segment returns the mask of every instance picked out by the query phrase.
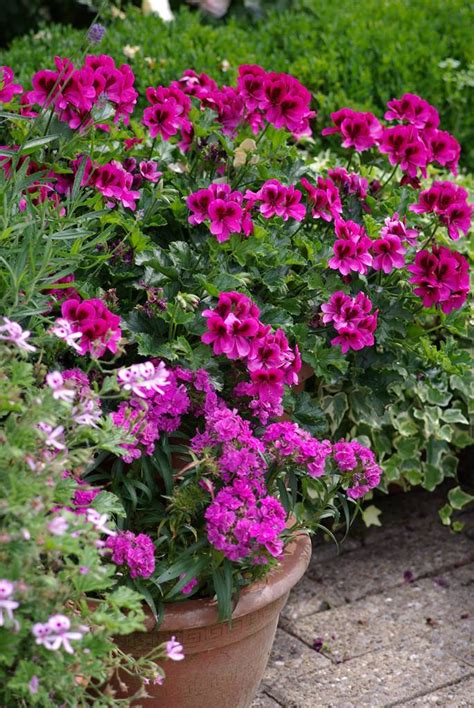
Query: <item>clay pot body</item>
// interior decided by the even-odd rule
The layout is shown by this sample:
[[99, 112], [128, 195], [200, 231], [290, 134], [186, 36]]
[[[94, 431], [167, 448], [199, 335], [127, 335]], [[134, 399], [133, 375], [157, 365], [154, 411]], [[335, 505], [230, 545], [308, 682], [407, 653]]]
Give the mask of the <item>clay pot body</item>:
[[291, 388], [294, 393], [302, 393], [305, 389], [306, 381], [314, 375], [314, 371], [312, 367], [307, 363], [303, 362], [300, 370], [298, 374], [298, 383]]
[[[280, 613], [286, 602], [291, 589], [304, 574], [311, 556], [311, 542], [307, 535], [301, 534], [287, 546], [280, 564], [263, 580], [255, 583], [242, 591], [231, 624], [218, 621], [216, 603], [208, 600], [190, 600], [166, 606], [163, 622], [157, 631], [153, 615], [147, 614], [147, 631], [117, 638], [117, 643], [121, 649], [135, 656], [145, 655], [158, 644], [167, 641], [174, 635], [184, 646], [185, 660], [177, 662], [168, 660], [164, 665], [166, 678], [162, 686], [147, 686], [150, 699], [141, 699], [135, 704], [149, 708], [248, 708], [252, 702], [264, 673], [273, 642]], [[128, 676], [126, 680], [133, 696], [139, 685], [132, 686]], [[118, 692], [117, 697], [126, 698], [126, 694]]]

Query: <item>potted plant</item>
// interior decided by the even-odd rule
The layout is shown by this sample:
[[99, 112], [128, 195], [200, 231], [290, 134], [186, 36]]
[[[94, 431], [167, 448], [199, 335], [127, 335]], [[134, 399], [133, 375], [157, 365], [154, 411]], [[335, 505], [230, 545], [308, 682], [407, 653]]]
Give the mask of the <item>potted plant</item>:
[[[418, 376], [418, 361], [434, 361], [444, 377], [464, 374], [462, 352], [452, 353], [458, 369], [450, 370], [444, 355], [455, 347], [448, 338], [431, 343], [447, 324], [462, 338], [464, 319], [455, 315], [467, 297], [466, 258], [442, 243], [426, 251], [443, 226], [453, 240], [469, 228], [470, 210], [464, 188], [444, 181], [421, 191], [418, 173], [432, 163], [455, 170], [459, 151], [455, 140], [438, 129], [434, 109], [417, 97], [392, 102], [387, 119], [400, 121], [402, 126], [385, 126], [372, 114], [338, 110], [327, 133], [342, 134], [344, 146], [355, 149], [344, 169], [331, 154], [321, 160], [313, 155], [311, 94], [293, 77], [254, 66], [240, 66], [236, 86], [219, 88], [209, 76], [190, 70], [169, 86], [148, 87], [137, 122], [133, 114], [138, 97], [131, 68], [105, 55], [88, 55], [80, 66], [56, 57], [55, 69], [36, 72], [30, 91], [16, 85], [11, 71], [4, 73], [7, 98], [21, 102], [7, 113], [10, 146], [2, 149], [4, 224], [1, 303], [6, 316], [35, 331], [41, 339], [41, 359], [57, 377], [46, 382], [54, 394], [96, 401], [117, 444], [75, 472], [93, 499], [112, 494], [118, 532], [104, 541], [103, 557], [117, 566], [115, 581], [140, 592], [148, 605], [147, 634], [131, 637], [130, 653], [143, 654], [160, 640], [160, 627], [191, 647], [189, 662], [172, 664], [175, 681], [145, 688], [174, 705], [196, 704], [198, 690], [205, 706], [240, 686], [241, 705], [247, 705], [259, 677], [249, 680], [250, 647], [260, 635], [267, 656], [281, 605], [308, 561], [308, 541], [299, 531], [330, 530], [330, 522], [349, 524], [358, 500], [378, 485], [382, 476], [369, 443], [388, 457], [394, 445], [400, 453], [389, 469], [413, 464], [420, 444], [412, 423], [424, 415], [400, 412], [406, 398], [401, 379]], [[448, 425], [428, 447], [429, 456], [423, 463], [426, 484], [433, 484], [446, 457], [449, 422], [464, 424], [462, 404], [430, 413]], [[244, 650], [239, 674], [219, 670], [231, 647]], [[296, 390], [302, 380], [300, 352], [312, 371], [312, 395]], [[134, 680], [121, 677], [109, 689], [130, 696]], [[437, 390], [418, 384], [420, 400], [436, 403]], [[377, 372], [382, 370], [386, 396], [379, 406]], [[387, 440], [387, 420], [399, 434]], [[204, 675], [200, 660], [213, 651]], [[355, 159], [360, 172], [348, 171]]]

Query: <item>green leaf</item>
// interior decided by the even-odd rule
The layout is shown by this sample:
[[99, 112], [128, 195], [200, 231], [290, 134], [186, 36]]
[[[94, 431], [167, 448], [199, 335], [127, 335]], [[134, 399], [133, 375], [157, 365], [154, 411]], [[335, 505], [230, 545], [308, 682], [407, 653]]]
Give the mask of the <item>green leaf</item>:
[[441, 419], [447, 423], [459, 423], [468, 425], [470, 423], [467, 419], [459, 409], [455, 408], [451, 408], [443, 411], [441, 415]]
[[61, 135], [55, 134], [39, 138], [37, 138], [27, 141], [18, 152], [21, 154], [30, 154], [36, 151], [36, 149], [55, 141], [60, 138]]
[[366, 527], [375, 526], [382, 526], [379, 516], [382, 514], [381, 510], [374, 505], [369, 505], [362, 510], [362, 518], [364, 522]]
[[326, 396], [322, 402], [322, 407], [329, 416], [331, 420], [331, 431], [334, 435], [344, 418], [344, 415], [349, 407], [347, 396], [344, 392], [340, 392], [333, 396]]
[[468, 504], [474, 501], [474, 496], [463, 491], [461, 487], [457, 486], [448, 492], [448, 498], [451, 505], [454, 509], [459, 510]]

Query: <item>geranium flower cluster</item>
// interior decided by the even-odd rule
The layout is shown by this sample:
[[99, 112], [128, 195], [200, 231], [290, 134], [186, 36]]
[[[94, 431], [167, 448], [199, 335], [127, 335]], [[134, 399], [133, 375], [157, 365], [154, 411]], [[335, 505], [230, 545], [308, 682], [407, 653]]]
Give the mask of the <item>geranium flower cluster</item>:
[[74, 654], [75, 650], [71, 644], [71, 641], [80, 641], [89, 630], [88, 626], [80, 625], [76, 630], [71, 630], [71, 621], [67, 616], [60, 614], [55, 614], [50, 616], [46, 623], [37, 623], [32, 626], [32, 633], [35, 638], [35, 643], [42, 646], [49, 651], [56, 651], [62, 648], [69, 654]]
[[347, 487], [347, 495], [353, 499], [357, 499], [362, 497], [379, 484], [382, 473], [381, 469], [376, 463], [374, 453], [368, 448], [356, 441], [341, 441], [332, 445], [332, 458], [342, 475]]
[[328, 303], [321, 305], [322, 320], [325, 325], [331, 322], [338, 335], [330, 341], [333, 346], [340, 345], [343, 353], [347, 353], [348, 349], [359, 350], [365, 347], [374, 345], [374, 334], [376, 330], [378, 310], [372, 313], [372, 304], [370, 300], [362, 291], [353, 298], [341, 291], [336, 291], [331, 297]]
[[174, 82], [168, 87], [149, 88], [146, 93], [150, 106], [144, 110], [143, 123], [149, 128], [151, 137], [159, 135], [165, 140], [181, 132], [181, 149], [186, 150], [192, 138], [192, 125], [189, 119], [191, 105], [190, 96], [199, 100], [202, 109], [210, 109], [215, 112], [225, 134], [233, 136], [238, 128], [245, 123], [250, 125], [254, 133], [258, 133], [266, 120], [277, 128], [285, 128], [297, 138], [302, 136], [311, 134], [310, 121], [316, 114], [310, 110], [311, 94], [300, 82], [288, 74], [265, 71], [262, 67], [255, 65], [241, 65], [239, 69], [239, 74], [236, 87], [226, 86], [219, 88], [214, 80], [205, 74], [198, 74], [192, 70], [186, 70], [180, 80]]
[[106, 548], [111, 551], [111, 560], [119, 566], [125, 566], [128, 570], [131, 578], [135, 578], [140, 577], [147, 578], [151, 576], [155, 569], [155, 548], [152, 540], [148, 535], [141, 533], [136, 535], [130, 531], [124, 531], [108, 537], [106, 543]]
[[326, 460], [331, 455], [332, 445], [328, 440], [319, 441], [308, 432], [295, 423], [289, 422], [271, 423], [266, 429], [263, 436], [267, 451], [272, 458], [280, 462], [304, 465], [310, 477], [322, 477], [325, 472]]
[[467, 202], [468, 192], [463, 188], [448, 181], [434, 181], [429, 189], [421, 191], [418, 198], [418, 203], [410, 206], [410, 210], [419, 214], [433, 214], [437, 216], [442, 224], [446, 226], [450, 237], [454, 240], [459, 239], [461, 233], [466, 235], [470, 228], [473, 209], [472, 205]]
[[408, 266], [408, 270], [413, 274], [409, 281], [415, 285], [414, 293], [422, 298], [424, 307], [439, 306], [445, 314], [449, 314], [452, 310], [460, 308], [466, 300], [469, 289], [469, 264], [464, 256], [443, 246], [434, 246], [431, 252], [424, 250], [420, 251], [416, 254], [414, 263]]
[[14, 599], [15, 586], [12, 582], [6, 579], [0, 579], [0, 627], [5, 627], [8, 623], [12, 625], [15, 631], [18, 631], [19, 627], [19, 623], [15, 618], [13, 612], [21, 605], [18, 601]]
[[23, 93], [23, 87], [19, 84], [14, 84], [14, 72], [9, 66], [0, 66], [0, 103], [7, 104], [11, 102], [14, 96]]
[[61, 313], [62, 317], [57, 319], [51, 328], [51, 332], [71, 346], [81, 355], [88, 353], [95, 357], [100, 357], [108, 350], [114, 354], [117, 352], [118, 344], [121, 338], [120, 317], [112, 313], [100, 299], [81, 300], [80, 298], [66, 299], [61, 306]]
[[311, 184], [306, 178], [301, 178], [301, 183], [308, 196], [308, 200], [313, 218], [318, 219], [322, 219], [323, 221], [330, 222], [339, 218], [343, 210], [342, 203], [340, 197], [339, 191], [334, 181], [330, 178], [317, 177], [316, 185]]
[[335, 232], [338, 237], [333, 246], [334, 256], [328, 260], [328, 265], [331, 269], [338, 270], [343, 276], [347, 276], [351, 271], [366, 274], [373, 261], [370, 250], [373, 245], [363, 226], [350, 220], [346, 221], [338, 218], [335, 222]]
[[55, 57], [56, 70], [44, 69], [36, 72], [32, 78], [32, 90], [25, 93], [21, 100], [21, 114], [35, 117], [34, 106], [39, 106], [43, 109], [53, 109], [59, 120], [65, 122], [73, 129], [83, 130], [112, 116], [115, 123], [122, 119], [126, 125], [136, 103], [138, 94], [134, 87], [135, 78], [130, 66], [125, 64], [117, 67], [113, 58], [107, 55], [90, 55], [85, 58], [84, 65], [77, 70], [68, 58]]
[[223, 355], [232, 360], [239, 360], [244, 363], [250, 378], [250, 382], [240, 382], [234, 390], [237, 396], [248, 396], [253, 399], [249, 406], [264, 424], [271, 412], [275, 417], [282, 414], [281, 402], [285, 384], [292, 386], [297, 383], [301, 360], [297, 346], [292, 350], [282, 329], [272, 331], [271, 326], [266, 326], [259, 320], [260, 312], [257, 306], [245, 295], [235, 292], [228, 292], [219, 294], [218, 304], [214, 309], [204, 310], [203, 315], [207, 320], [207, 332], [202, 335], [202, 342], [212, 345], [214, 354]]
[[372, 113], [355, 111], [349, 108], [344, 108], [330, 114], [334, 125], [323, 129], [322, 135], [340, 134], [342, 141], [342, 147], [352, 148], [359, 152], [375, 147], [382, 153], [387, 155], [390, 162], [394, 166], [398, 165], [406, 174], [407, 182], [418, 186], [417, 178], [418, 170], [425, 177], [428, 164], [437, 163], [456, 174], [460, 155], [460, 146], [456, 139], [447, 132], [439, 129], [439, 115], [435, 108], [415, 94], [406, 93], [401, 98], [389, 101], [387, 105], [388, 109], [384, 116], [387, 121], [398, 121], [400, 125], [385, 127]]
[[353, 195], [362, 200], [366, 199], [369, 189], [369, 184], [367, 179], [354, 172], [348, 172], [345, 168], [337, 167], [328, 170], [327, 174], [334, 184], [345, 193]]
[[301, 202], [302, 193], [292, 185], [288, 187], [282, 184], [276, 179], [266, 181], [258, 191], [254, 192], [247, 190], [245, 194], [237, 190], [232, 190], [228, 184], [222, 183], [213, 183], [206, 189], [201, 189], [189, 195], [186, 202], [191, 214], [188, 219], [189, 223], [196, 225], [206, 221], [210, 221], [210, 230], [219, 242], [227, 241], [233, 233], [241, 233], [248, 237], [253, 231], [254, 226], [251, 217], [252, 210], [258, 205], [258, 211], [266, 220], [276, 216], [286, 221], [290, 218], [300, 222], [305, 218], [306, 208]]

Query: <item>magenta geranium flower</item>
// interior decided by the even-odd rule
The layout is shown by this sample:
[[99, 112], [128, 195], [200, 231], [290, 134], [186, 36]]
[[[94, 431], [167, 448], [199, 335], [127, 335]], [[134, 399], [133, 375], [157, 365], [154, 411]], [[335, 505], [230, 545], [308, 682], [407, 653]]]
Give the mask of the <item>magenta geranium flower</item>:
[[375, 270], [382, 270], [387, 274], [391, 273], [394, 269], [403, 267], [405, 262], [404, 256], [406, 252], [399, 237], [393, 234], [388, 234], [383, 238], [378, 239], [372, 242], [371, 248], [373, 257], [373, 261], [372, 265]]
[[399, 99], [393, 99], [387, 103], [388, 110], [385, 114], [385, 119], [391, 121], [396, 120], [409, 123], [419, 129], [428, 129], [437, 128], [439, 124], [439, 115], [435, 108], [426, 101], [415, 94], [406, 93]]
[[215, 235], [218, 241], [221, 242], [228, 240], [233, 233], [240, 233], [242, 230], [242, 221], [243, 211], [240, 205], [234, 201], [225, 201], [222, 199], [214, 199], [209, 205], [208, 211], [210, 222], [210, 232]]
[[371, 113], [354, 111], [348, 108], [343, 108], [331, 114], [331, 118], [334, 124], [334, 127], [323, 128], [322, 135], [340, 134], [342, 138], [342, 146], [346, 148], [353, 148], [359, 152], [369, 149], [378, 143], [382, 135], [382, 126], [376, 117]]
[[115, 354], [117, 350], [118, 343], [121, 337], [120, 318], [109, 310], [100, 299], [82, 300], [70, 299], [63, 302], [61, 309], [61, 314], [65, 321], [69, 323], [73, 332], [82, 334], [78, 346], [81, 355], [87, 352], [96, 357], [102, 356], [108, 350]]
[[433, 246], [432, 251], [422, 250], [416, 254], [414, 263], [408, 266], [408, 270], [413, 274], [409, 281], [416, 285], [413, 292], [422, 298], [424, 307], [439, 306], [444, 313], [448, 314], [454, 309], [459, 309], [466, 301], [469, 290], [469, 266], [467, 260], [459, 253], [442, 246]]
[[397, 165], [411, 177], [416, 177], [418, 168], [420, 169], [423, 176], [426, 177], [426, 167], [429, 162], [430, 154], [416, 127], [401, 125], [384, 129], [380, 141], [379, 148], [380, 152], [387, 154], [389, 160], [392, 165]]
[[20, 84], [16, 84], [13, 82], [14, 78], [14, 73], [10, 67], [6, 66], [0, 66], [0, 103], [10, 103], [15, 95], [23, 93], [23, 88]]

